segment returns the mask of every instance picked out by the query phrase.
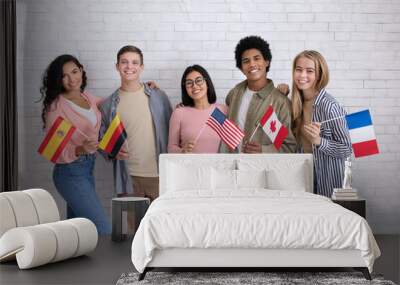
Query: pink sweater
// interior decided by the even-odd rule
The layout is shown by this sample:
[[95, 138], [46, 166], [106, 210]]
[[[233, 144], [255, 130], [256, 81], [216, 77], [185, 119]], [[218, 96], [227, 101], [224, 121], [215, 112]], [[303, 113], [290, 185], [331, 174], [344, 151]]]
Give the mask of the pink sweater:
[[81, 132], [90, 138], [98, 140], [100, 124], [101, 124], [101, 114], [97, 107], [97, 106], [102, 100], [102, 98], [94, 96], [86, 92], [85, 91], [82, 95], [93, 109], [96, 114], [97, 122], [94, 127], [88, 119], [74, 110], [64, 97], [60, 95], [51, 105], [48, 112], [46, 114], [46, 132], [50, 129], [56, 119], [60, 116], [66, 120], [78, 129], [74, 133], [71, 139], [67, 144], [58, 159], [56, 163], [70, 163], [77, 159], [75, 152], [76, 147], [81, 145], [86, 138]]
[[[208, 109], [200, 110], [193, 107], [181, 107], [174, 110], [171, 117], [170, 122], [169, 133], [168, 152], [173, 153], [181, 153], [181, 142], [194, 141], [194, 140], [202, 129], [214, 108], [217, 107], [225, 114], [227, 114], [227, 106], [218, 103], [216, 104], [212, 104]], [[218, 153], [220, 142], [221, 141], [217, 133], [208, 126], [206, 126], [194, 146], [193, 153]]]

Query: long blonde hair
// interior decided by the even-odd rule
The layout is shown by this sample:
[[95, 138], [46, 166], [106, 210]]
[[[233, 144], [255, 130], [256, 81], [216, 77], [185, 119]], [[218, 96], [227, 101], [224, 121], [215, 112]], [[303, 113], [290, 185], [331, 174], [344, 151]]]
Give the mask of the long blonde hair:
[[300, 129], [302, 125], [303, 115], [303, 103], [304, 101], [303, 92], [297, 88], [294, 79], [294, 75], [296, 67], [297, 61], [301, 58], [305, 58], [309, 59], [313, 61], [315, 65], [315, 78], [314, 89], [319, 92], [326, 87], [329, 81], [329, 71], [328, 66], [325, 59], [319, 52], [312, 50], [305, 50], [298, 54], [295, 58], [293, 62], [292, 69], [292, 76], [293, 80], [292, 85], [292, 95], [291, 99], [292, 103], [292, 111], [293, 119], [292, 130], [298, 141], [300, 140]]

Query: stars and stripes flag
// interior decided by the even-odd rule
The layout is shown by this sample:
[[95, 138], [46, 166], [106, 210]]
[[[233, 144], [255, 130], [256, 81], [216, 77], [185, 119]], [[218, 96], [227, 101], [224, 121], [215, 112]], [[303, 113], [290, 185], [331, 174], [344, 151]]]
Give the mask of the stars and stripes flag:
[[355, 158], [369, 155], [378, 154], [379, 152], [378, 146], [371, 117], [369, 110], [365, 110], [355, 113], [349, 114], [345, 116], [349, 131]]
[[270, 139], [274, 145], [277, 150], [279, 150], [283, 142], [287, 136], [288, 134], [288, 130], [279, 120], [276, 114], [273, 109], [272, 105], [269, 105], [265, 113], [261, 119], [260, 122], [261, 127]]
[[208, 119], [206, 124], [212, 128], [219, 136], [231, 149], [235, 149], [240, 143], [244, 136], [244, 132], [239, 128], [230, 120], [229, 120], [221, 110], [216, 107]]
[[48, 160], [55, 163], [65, 147], [71, 138], [76, 129], [75, 127], [59, 115], [47, 133], [43, 141], [39, 147], [38, 152], [40, 154]]
[[111, 158], [115, 158], [116, 156], [119, 152], [127, 138], [127, 134], [118, 114], [116, 114], [99, 144], [99, 148], [103, 150], [110, 155]]

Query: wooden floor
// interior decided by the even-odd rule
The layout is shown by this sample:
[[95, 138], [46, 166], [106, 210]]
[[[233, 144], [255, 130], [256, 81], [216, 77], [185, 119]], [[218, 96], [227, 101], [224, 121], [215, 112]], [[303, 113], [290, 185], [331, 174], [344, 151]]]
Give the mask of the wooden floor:
[[[112, 242], [109, 237], [101, 237], [96, 250], [89, 255], [63, 261], [28, 270], [19, 270], [17, 266], [16, 262], [11, 262], [0, 264], [0, 285], [19, 284], [115, 284], [121, 274], [125, 272], [133, 272], [134, 268], [131, 262], [130, 255], [131, 240], [127, 240], [119, 243]], [[393, 281], [399, 284], [400, 266], [400, 236], [396, 235], [377, 235], [376, 239], [382, 252], [382, 256], [375, 262], [374, 272], [383, 274], [385, 278]]]

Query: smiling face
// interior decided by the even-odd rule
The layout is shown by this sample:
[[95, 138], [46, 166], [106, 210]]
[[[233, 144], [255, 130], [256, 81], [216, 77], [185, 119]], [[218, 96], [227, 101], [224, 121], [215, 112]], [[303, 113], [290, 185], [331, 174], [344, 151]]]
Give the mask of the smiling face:
[[140, 76], [144, 68], [144, 66], [141, 61], [140, 55], [138, 53], [132, 52], [126, 52], [122, 54], [121, 54], [119, 58], [119, 62], [116, 64], [116, 68], [120, 75], [121, 79], [123, 82], [134, 81], [140, 81]]
[[241, 70], [246, 77], [248, 81], [255, 82], [261, 80], [266, 80], [266, 74], [267, 74], [266, 70], [269, 64], [269, 61], [265, 60], [261, 52], [257, 49], [250, 49], [243, 52], [242, 57], [241, 66]]
[[315, 72], [315, 62], [310, 59], [305, 57], [301, 57], [297, 59], [296, 64], [294, 71], [293, 78], [294, 82], [299, 90], [303, 91], [303, 95], [307, 96], [308, 94], [313, 95], [315, 94], [315, 81], [316, 77]]
[[316, 90], [315, 91], [316, 75], [316, 67], [314, 61], [308, 58], [304, 57], [299, 57], [296, 62], [293, 76], [294, 82], [299, 90], [303, 91], [303, 95], [310, 94], [315, 94]]
[[62, 82], [64, 89], [68, 92], [76, 91], [80, 91], [82, 83], [82, 70], [72, 61], [68, 62], [63, 65], [63, 75]]
[[199, 72], [195, 71], [191, 71], [186, 77], [185, 82], [185, 87], [188, 94], [195, 102], [198, 101], [206, 100], [208, 101], [207, 95], [207, 91], [208, 89], [206, 81], [203, 76]]

